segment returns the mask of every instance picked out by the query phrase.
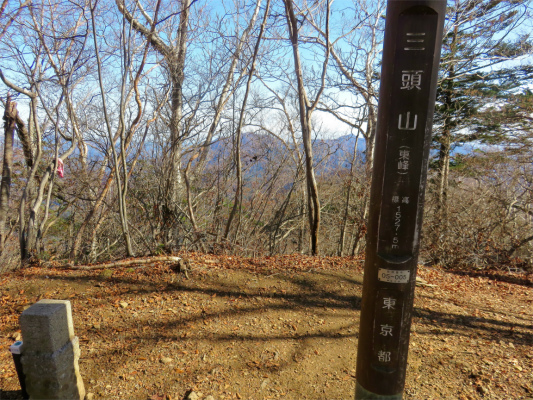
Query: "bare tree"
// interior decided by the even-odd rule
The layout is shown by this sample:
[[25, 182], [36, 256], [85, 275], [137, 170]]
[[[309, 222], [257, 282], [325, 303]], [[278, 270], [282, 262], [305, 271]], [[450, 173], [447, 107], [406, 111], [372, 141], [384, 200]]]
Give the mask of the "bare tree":
[[[191, 0], [179, 0], [179, 20], [177, 32], [169, 36], [166, 44], [156, 29], [160, 21], [159, 12], [161, 4], [160, 0], [156, 4], [152, 17], [139, 2], [135, 2], [135, 9], [139, 10], [144, 20], [144, 25], [127, 9], [123, 0], [116, 0], [117, 7], [135, 30], [146, 37], [152, 46], [164, 59], [164, 63], [171, 86], [171, 116], [169, 121], [170, 135], [170, 148], [167, 161], [168, 169], [166, 195], [166, 203], [167, 212], [171, 213], [177, 202], [181, 184], [181, 152], [183, 139], [181, 129], [181, 124], [183, 116], [183, 92], [185, 61], [187, 50], [187, 39], [189, 28], [189, 21]], [[168, 18], [172, 18], [173, 10]]]
[[[343, 15], [348, 13], [348, 17], [343, 19], [341, 34], [334, 40], [330, 39], [329, 49], [333, 60], [333, 73], [328, 76], [328, 88], [319, 108], [322, 111], [330, 113], [357, 133], [362, 135], [365, 141], [365, 157], [367, 173], [370, 175], [373, 159], [377, 110], [377, 99], [379, 87], [378, 64], [380, 60], [381, 48], [383, 37], [383, 16], [385, 9], [385, 1], [381, 0], [377, 2], [362, 0], [355, 0], [352, 8], [342, 10]], [[319, 36], [304, 39], [317, 44], [326, 47], [325, 33], [315, 20], [311, 20], [311, 24]], [[345, 98], [348, 93], [350, 98]]]
[[16, 107], [16, 103], [11, 101], [10, 97], [8, 97], [5, 107], [4, 118], [4, 153], [2, 173], [2, 178], [0, 186], [0, 255], [3, 253], [7, 235], [5, 231], [10, 198], [11, 178], [12, 174], [13, 154], [13, 148], [14, 134], [16, 127], [16, 117], [18, 113]]
[[[307, 95], [304, 82], [303, 69], [299, 52], [299, 34], [300, 24], [296, 16], [294, 9], [294, 5], [292, 0], [284, 0], [286, 17], [289, 35], [293, 51], [294, 66], [297, 83], [300, 119], [305, 157], [305, 161], [307, 188], [307, 202], [311, 241], [311, 253], [316, 256], [319, 251], [320, 205], [318, 190], [315, 175], [313, 161], [312, 138], [312, 114], [316, 109], [325, 86], [325, 81], [330, 52], [329, 37], [329, 15], [330, 7], [329, 0], [326, 0], [326, 18], [325, 25], [326, 47], [324, 60], [322, 63], [322, 70], [319, 88], [316, 93], [313, 101], [310, 101]], [[310, 10], [306, 9], [297, 14], [303, 18]]]
[[244, 121], [244, 117], [251, 84], [255, 71], [256, 65], [256, 61], [258, 54], [260, 45], [266, 25], [270, 8], [270, 0], [267, 0], [263, 21], [261, 25], [260, 31], [255, 45], [250, 68], [249, 67], [248, 78], [240, 112], [239, 119], [235, 135], [235, 151], [234, 149], [236, 170], [237, 184], [235, 194], [233, 207], [228, 218], [224, 234], [224, 240], [227, 240], [231, 227], [232, 222], [237, 212], [240, 208], [242, 203], [242, 187], [243, 183], [242, 172], [241, 146], [242, 136], [242, 130]]
[[8, 31], [10, 27], [20, 14], [27, 6], [31, 4], [31, 0], [27, 0], [17, 6], [10, 14], [8, 11], [9, 0], [3, 0], [0, 6], [0, 21], [2, 21], [2, 27], [0, 31], [0, 41]]

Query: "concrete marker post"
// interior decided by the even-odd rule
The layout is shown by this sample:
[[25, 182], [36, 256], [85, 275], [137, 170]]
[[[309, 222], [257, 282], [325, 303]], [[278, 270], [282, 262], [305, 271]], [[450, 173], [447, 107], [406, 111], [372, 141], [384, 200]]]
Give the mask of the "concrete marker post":
[[24, 311], [20, 317], [20, 322], [23, 341], [22, 356], [21, 360], [25, 377], [26, 390], [29, 395], [30, 400], [44, 399], [71, 400], [83, 400], [85, 396], [85, 391], [78, 364], [80, 353], [78, 338], [74, 334], [70, 301], [64, 300], [41, 300]]

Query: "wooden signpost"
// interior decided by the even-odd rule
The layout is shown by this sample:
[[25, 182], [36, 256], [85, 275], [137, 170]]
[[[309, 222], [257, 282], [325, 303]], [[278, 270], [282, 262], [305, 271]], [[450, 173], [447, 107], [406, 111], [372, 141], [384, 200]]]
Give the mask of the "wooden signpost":
[[401, 399], [404, 388], [422, 218], [437, 80], [446, 4], [446, 0], [428, 1], [389, 0], [387, 5], [385, 34], [372, 185], [358, 350], [356, 380], [356, 400], [371, 399]]

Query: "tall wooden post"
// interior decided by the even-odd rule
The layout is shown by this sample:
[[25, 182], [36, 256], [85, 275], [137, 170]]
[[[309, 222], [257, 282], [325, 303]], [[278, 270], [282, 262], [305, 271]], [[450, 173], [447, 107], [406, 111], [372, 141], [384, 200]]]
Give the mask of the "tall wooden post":
[[376, 144], [371, 192], [369, 221], [357, 363], [356, 400], [371, 399], [401, 399], [405, 383], [406, 368], [424, 201], [438, 70], [446, 5], [446, 0], [417, 1], [389, 0], [387, 6], [381, 82], [378, 109]]

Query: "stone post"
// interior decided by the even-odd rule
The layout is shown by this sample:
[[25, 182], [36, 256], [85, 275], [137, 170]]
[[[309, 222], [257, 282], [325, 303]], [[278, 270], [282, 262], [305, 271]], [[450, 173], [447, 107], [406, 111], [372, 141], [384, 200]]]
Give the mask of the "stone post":
[[83, 400], [85, 396], [85, 391], [78, 364], [80, 354], [78, 338], [74, 334], [70, 301], [64, 300], [40, 300], [22, 313], [20, 317], [20, 322], [23, 340], [22, 356], [21, 360], [26, 380], [26, 390], [32, 400], [40, 399]]

